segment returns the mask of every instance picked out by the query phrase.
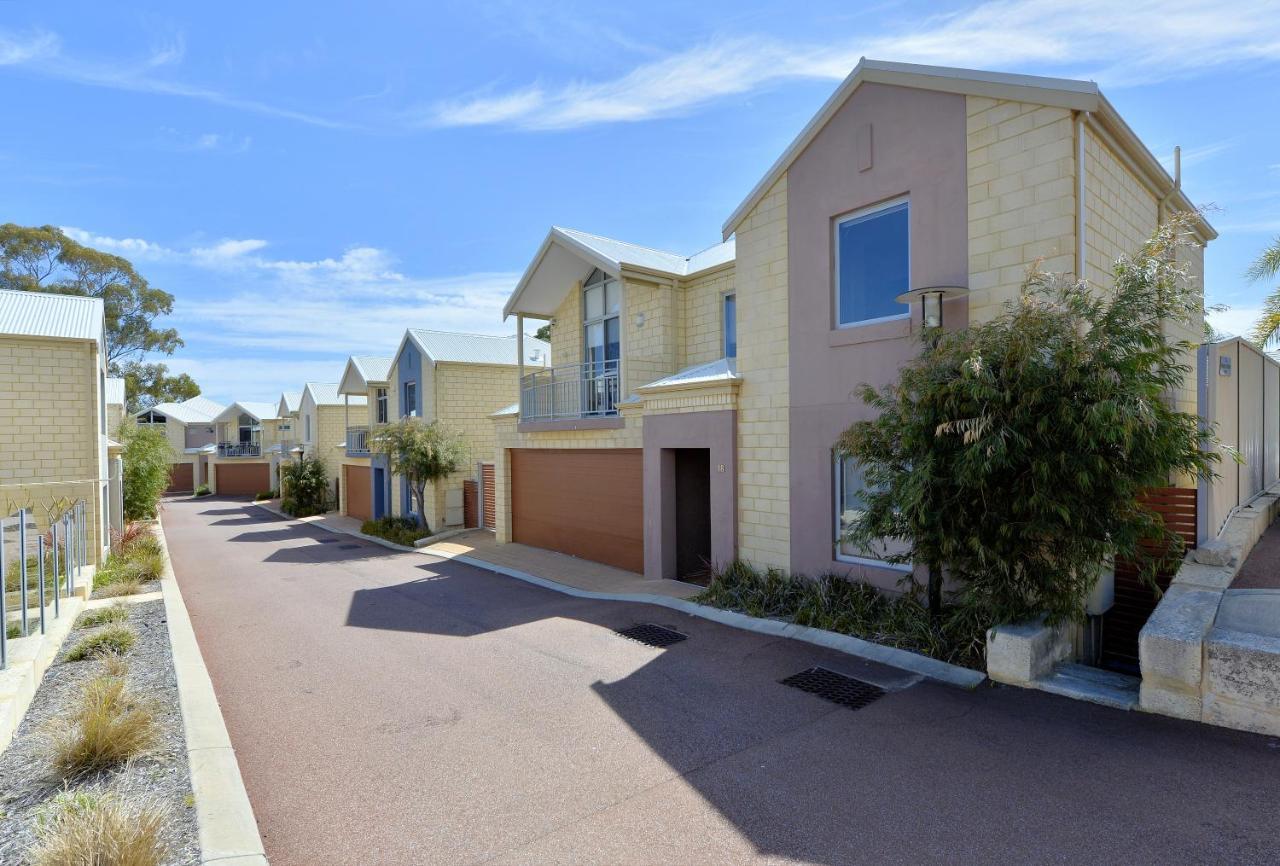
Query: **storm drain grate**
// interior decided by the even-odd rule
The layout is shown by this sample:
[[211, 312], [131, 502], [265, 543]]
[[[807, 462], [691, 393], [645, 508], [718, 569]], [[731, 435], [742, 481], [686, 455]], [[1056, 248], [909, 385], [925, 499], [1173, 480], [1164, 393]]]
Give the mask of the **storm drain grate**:
[[361, 545], [352, 543], [353, 544], [340, 544], [337, 549], [344, 550], [348, 550], [357, 549], [361, 547]]
[[628, 628], [615, 630], [615, 633], [625, 638], [656, 648], [664, 648], [685, 640], [688, 636], [652, 623], [636, 624]]
[[885, 695], [885, 691], [879, 687], [835, 672], [821, 667], [814, 667], [783, 679], [781, 683], [815, 695], [826, 700], [854, 710], [863, 708]]

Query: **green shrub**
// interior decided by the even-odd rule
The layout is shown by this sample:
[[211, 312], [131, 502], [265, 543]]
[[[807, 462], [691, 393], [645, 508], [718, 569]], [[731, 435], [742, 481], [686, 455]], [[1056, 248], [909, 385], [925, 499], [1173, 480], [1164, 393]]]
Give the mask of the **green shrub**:
[[201, 497], [211, 495], [212, 491], [208, 484], [200, 484], [195, 490], [193, 495], [196, 497]]
[[71, 717], [55, 726], [50, 737], [50, 761], [63, 778], [71, 778], [117, 766], [148, 751], [158, 738], [158, 728], [152, 710], [145, 704], [136, 700], [127, 692], [123, 679], [110, 675], [97, 677], [86, 684]]
[[800, 625], [842, 633], [974, 668], [983, 669], [986, 625], [971, 607], [944, 606], [942, 616], [935, 620], [916, 592], [892, 597], [869, 585], [841, 575], [829, 574], [812, 579], [802, 575], [789, 575], [777, 568], [761, 570], [738, 560], [722, 568], [713, 569], [710, 584], [694, 601], [761, 617], [790, 621]]
[[129, 616], [128, 608], [122, 603], [117, 603], [110, 606], [102, 607], [85, 612], [77, 622], [76, 627], [84, 629], [97, 627], [110, 624], [118, 624], [127, 621]]
[[128, 423], [121, 425], [118, 434], [122, 443], [124, 517], [129, 521], [155, 517], [159, 501], [169, 483], [171, 467], [175, 455], [164, 431], [149, 426]]
[[66, 661], [71, 662], [105, 657], [111, 655], [124, 655], [136, 643], [136, 634], [129, 626], [119, 625], [112, 625], [100, 631], [88, 635], [80, 640], [67, 654]]
[[387, 516], [374, 520], [365, 521], [361, 527], [361, 532], [368, 535], [372, 535], [402, 545], [412, 547], [415, 541], [425, 537], [429, 537], [430, 533], [426, 527], [418, 524], [414, 519], [400, 516]]
[[303, 517], [324, 513], [332, 508], [332, 493], [325, 463], [321, 458], [303, 457], [299, 460], [282, 464], [280, 468], [282, 501], [281, 506], [286, 513], [296, 517]]

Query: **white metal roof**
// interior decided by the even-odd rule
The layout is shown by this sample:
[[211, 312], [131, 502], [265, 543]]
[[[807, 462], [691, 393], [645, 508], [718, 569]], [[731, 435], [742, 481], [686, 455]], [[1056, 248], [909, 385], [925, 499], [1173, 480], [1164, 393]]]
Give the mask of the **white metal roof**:
[[253, 401], [238, 401], [229, 405], [212, 420], [218, 423], [234, 422], [242, 413], [247, 414], [258, 421], [275, 419], [277, 415], [277, 408], [273, 403]]
[[125, 380], [122, 378], [116, 378], [112, 377], [105, 380], [105, 391], [104, 398], [107, 405], [118, 405], [123, 406], [125, 402]]
[[210, 422], [225, 409], [223, 405], [201, 396], [197, 396], [181, 402], [168, 402], [157, 404], [149, 409], [139, 410], [134, 416], [153, 411], [185, 424]]
[[307, 383], [304, 389], [304, 395], [309, 392], [316, 406], [347, 405], [358, 406], [367, 405], [367, 398], [363, 396], [346, 396], [339, 393], [338, 383]]
[[[516, 335], [496, 336], [440, 331], [412, 328], [407, 330], [396, 353], [396, 358], [400, 356], [406, 342], [411, 341], [434, 362], [518, 366]], [[550, 357], [550, 346], [545, 342], [526, 334], [524, 340], [525, 366], [546, 366]]]
[[655, 390], [686, 387], [723, 382], [731, 382], [740, 381], [735, 358], [722, 358], [715, 361], [688, 367], [671, 375], [640, 386], [637, 390], [641, 392]]
[[370, 384], [387, 384], [393, 359], [373, 356], [350, 356], [338, 386], [339, 394], [365, 395]]
[[632, 267], [683, 278], [735, 259], [735, 240], [729, 239], [690, 256], [649, 248], [572, 229], [553, 227], [504, 306], [504, 318], [516, 312], [546, 318], [552, 317], [570, 286], [586, 277], [593, 267], [618, 277], [623, 267]]
[[283, 392], [277, 408], [278, 414], [282, 417], [299, 411], [301, 406], [302, 392]]
[[[1170, 196], [1175, 207], [1194, 214], [1198, 212], [1155, 157], [1137, 137], [1102, 94], [1095, 82], [987, 71], [862, 59], [727, 219], [722, 228], [723, 237], [728, 238], [862, 83], [879, 83], [961, 94], [991, 97], [1058, 107], [1093, 113], [1113, 133], [1127, 153], [1136, 161], [1151, 183]], [[1216, 237], [1216, 233], [1203, 217], [1198, 217], [1199, 230], [1206, 240]]]
[[0, 335], [27, 336], [102, 342], [104, 330], [104, 308], [102, 299], [82, 296], [18, 290], [0, 290]]

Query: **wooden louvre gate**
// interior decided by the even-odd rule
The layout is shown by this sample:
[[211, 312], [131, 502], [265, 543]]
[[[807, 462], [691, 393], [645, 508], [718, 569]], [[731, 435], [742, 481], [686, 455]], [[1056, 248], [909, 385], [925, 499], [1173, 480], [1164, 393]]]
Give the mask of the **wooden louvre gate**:
[[[1105, 666], [1134, 673], [1139, 669], [1138, 639], [1140, 631], [1156, 607], [1158, 600], [1156, 593], [1142, 577], [1140, 565], [1126, 560], [1118, 560], [1115, 567], [1115, 604], [1103, 617], [1102, 661]], [[1142, 504], [1162, 517], [1167, 527], [1182, 537], [1185, 548], [1195, 548], [1197, 537], [1197, 490], [1193, 488], [1162, 487], [1149, 489], [1138, 499]], [[1162, 592], [1168, 588], [1176, 569], [1162, 569], [1156, 576], [1156, 582]]]
[[494, 488], [495, 478], [495, 465], [491, 463], [484, 463], [481, 468], [481, 486], [480, 494], [482, 498], [481, 515], [483, 528], [494, 529], [496, 522], [496, 509]]

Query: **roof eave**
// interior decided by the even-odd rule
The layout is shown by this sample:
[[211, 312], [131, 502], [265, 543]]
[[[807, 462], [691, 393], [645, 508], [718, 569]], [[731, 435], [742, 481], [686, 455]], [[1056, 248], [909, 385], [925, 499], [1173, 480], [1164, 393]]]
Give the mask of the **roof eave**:
[[563, 231], [558, 226], [552, 226], [531, 263], [522, 275], [515, 288], [503, 308], [503, 321], [513, 314], [521, 314], [541, 318], [548, 315], [542, 312], [518, 308], [523, 294], [552, 247], [557, 244], [582, 258], [590, 264], [614, 276], [618, 276], [622, 267], [621, 263], [606, 258]]

